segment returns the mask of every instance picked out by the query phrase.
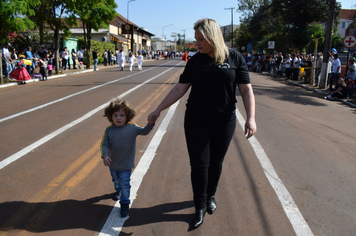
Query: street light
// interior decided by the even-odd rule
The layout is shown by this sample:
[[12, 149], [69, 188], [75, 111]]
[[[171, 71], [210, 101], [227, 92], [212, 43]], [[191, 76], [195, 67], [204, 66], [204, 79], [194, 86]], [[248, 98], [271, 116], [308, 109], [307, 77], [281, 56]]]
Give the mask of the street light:
[[129, 19], [129, 3], [137, 0], [131, 0], [127, 2], [127, 23]]
[[[127, 34], [128, 35], [128, 31], [130, 28], [128, 21], [129, 21], [129, 3], [137, 0], [129, 0], [127, 3], [127, 23], [125, 27], [125, 28], [127, 32]], [[133, 42], [131, 38], [131, 51], [133, 47]], [[127, 36], [127, 42], [129, 38], [128, 36]], [[133, 34], [133, 28], [132, 30], [132, 36]]]
[[[162, 38], [163, 42], [165, 42], [164, 35], [164, 28], [170, 26], [174, 25], [172, 24], [168, 24], [170, 25], [166, 25], [162, 27]], [[164, 49], [165, 51], [165, 48]]]

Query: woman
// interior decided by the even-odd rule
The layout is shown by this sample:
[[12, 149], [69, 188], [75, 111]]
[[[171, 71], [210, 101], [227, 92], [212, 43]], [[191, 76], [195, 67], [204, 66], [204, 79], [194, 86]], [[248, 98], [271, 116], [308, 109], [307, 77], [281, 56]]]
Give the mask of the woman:
[[215, 194], [222, 169], [222, 163], [236, 128], [236, 117], [235, 113], [236, 105], [236, 86], [238, 86], [245, 108], [247, 115], [245, 126], [245, 133], [248, 139], [255, 134], [257, 129], [255, 121], [255, 101], [247, 67], [243, 56], [239, 53], [226, 47], [221, 31], [217, 22], [211, 19], [200, 19], [194, 25], [196, 44], [199, 50], [187, 63], [184, 71], [180, 78], [179, 82], [169, 93], [156, 109], [150, 114], [149, 119], [156, 120], [160, 115], [161, 111], [169, 107], [182, 97], [191, 86], [191, 91], [187, 102], [184, 127], [191, 167], [191, 178], [196, 212], [193, 221], [193, 226], [197, 229], [202, 223], [206, 212], [213, 214], [217, 207], [215, 199]]
[[72, 58], [73, 69], [77, 69], [76, 66], [77, 53], [73, 47], [71, 54]]
[[347, 86], [343, 78], [339, 78], [337, 83], [335, 89], [332, 89], [328, 96], [324, 97], [324, 99], [331, 100], [335, 100], [335, 98], [346, 98], [347, 96]]

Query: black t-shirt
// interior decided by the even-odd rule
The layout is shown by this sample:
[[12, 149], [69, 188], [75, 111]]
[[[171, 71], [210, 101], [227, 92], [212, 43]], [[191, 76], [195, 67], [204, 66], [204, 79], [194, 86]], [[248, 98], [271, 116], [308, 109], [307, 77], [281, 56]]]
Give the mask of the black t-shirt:
[[340, 91], [342, 95], [340, 96], [345, 97], [347, 97], [347, 85], [341, 84], [341, 85], [337, 83], [335, 89], [336, 90], [338, 90], [341, 86], [342, 90]]
[[191, 83], [191, 91], [187, 103], [187, 114], [188, 114], [200, 117], [230, 117], [234, 112], [236, 108], [236, 88], [237, 84], [250, 84], [250, 79], [248, 69], [242, 54], [234, 50], [230, 49], [230, 54], [223, 64], [217, 66], [208, 54], [197, 53], [188, 61], [184, 71], [180, 77], [179, 83]]
[[93, 51], [93, 59], [97, 59], [98, 58], [97, 53], [96, 51]]

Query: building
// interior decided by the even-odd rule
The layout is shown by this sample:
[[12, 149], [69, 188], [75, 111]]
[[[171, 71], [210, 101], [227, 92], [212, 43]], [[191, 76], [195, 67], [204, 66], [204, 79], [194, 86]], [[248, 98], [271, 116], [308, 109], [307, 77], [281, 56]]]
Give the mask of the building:
[[237, 25], [226, 25], [228, 26], [224, 26], [220, 27], [221, 30], [224, 38], [225, 44], [230, 48], [234, 47], [233, 46], [232, 40], [231, 39], [231, 35], [234, 31], [238, 29], [240, 27]]
[[[113, 20], [109, 22], [108, 28], [102, 28], [97, 31], [93, 30], [92, 33], [92, 39], [100, 41], [110, 42], [114, 43], [117, 48], [123, 48], [125, 52], [131, 51], [136, 52], [140, 50], [152, 50], [152, 42], [151, 37], [155, 35], [151, 33], [144, 28], [141, 28], [132, 22], [128, 20], [121, 15], [117, 15]], [[79, 25], [70, 29], [72, 33], [72, 38], [78, 37], [82, 37], [84, 32], [80, 20], [78, 19]]]
[[336, 34], [340, 34], [340, 37], [343, 38], [345, 37], [346, 30], [352, 22], [353, 17], [355, 17], [356, 15], [356, 10], [350, 9], [341, 9], [341, 12], [338, 27]]
[[177, 43], [176, 42], [160, 40], [159, 40], [152, 42], [152, 50], [157, 51], [173, 51], [175, 52], [177, 47]]

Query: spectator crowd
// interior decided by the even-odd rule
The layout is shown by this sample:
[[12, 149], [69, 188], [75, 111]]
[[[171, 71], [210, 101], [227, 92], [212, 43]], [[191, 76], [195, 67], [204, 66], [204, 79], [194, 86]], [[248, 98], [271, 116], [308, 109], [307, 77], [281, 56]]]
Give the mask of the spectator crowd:
[[[269, 54], [259, 53], [252, 54], [246, 53], [244, 55], [249, 71], [259, 73], [266, 72], [282, 79], [298, 81], [306, 83], [310, 83], [316, 86], [320, 86], [320, 79], [323, 60], [323, 53], [317, 53], [316, 58], [312, 54], [294, 53], [288, 54], [280, 52], [280, 53]], [[346, 72], [342, 75], [341, 64], [337, 50], [334, 48], [329, 51], [329, 69], [326, 82], [327, 90], [332, 96], [326, 96], [326, 99], [333, 100], [334, 97], [349, 98], [352, 96], [356, 96], [356, 53], [353, 54], [346, 66]], [[312, 78], [312, 73], [314, 69], [314, 78]]]

